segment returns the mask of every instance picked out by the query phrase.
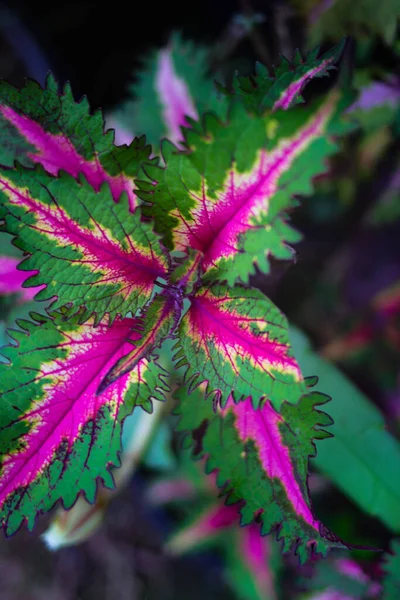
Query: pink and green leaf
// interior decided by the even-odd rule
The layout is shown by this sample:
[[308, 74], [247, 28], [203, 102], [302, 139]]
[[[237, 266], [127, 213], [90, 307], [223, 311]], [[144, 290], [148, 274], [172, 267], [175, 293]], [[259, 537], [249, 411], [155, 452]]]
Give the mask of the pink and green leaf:
[[101, 526], [109, 504], [125, 487], [131, 479], [133, 474], [145, 457], [150, 444], [156, 443], [153, 439], [159, 429], [161, 417], [165, 410], [165, 403], [155, 402], [151, 414], [141, 410], [134, 410], [132, 414], [128, 415], [123, 423], [122, 434], [122, 440], [121, 467], [112, 470], [115, 487], [114, 489], [105, 489], [100, 484], [94, 504], [88, 503], [81, 495], [77, 500], [72, 508], [68, 510], [59, 507], [52, 520], [50, 526], [42, 536], [47, 546], [52, 550], [57, 550], [63, 547], [80, 544], [90, 538]]
[[393, 126], [400, 109], [400, 78], [393, 76], [383, 81], [374, 81], [363, 73], [355, 83], [359, 93], [358, 97], [348, 109], [348, 112], [367, 134], [370, 134], [384, 128]]
[[149, 162], [151, 148], [145, 144], [144, 138], [135, 140], [128, 146], [118, 147], [114, 146], [114, 135], [112, 131], [104, 132], [104, 120], [100, 110], [91, 115], [86, 97], [77, 104], [68, 83], [61, 94], [54, 78], [50, 75], [43, 90], [35, 81], [28, 81], [24, 88], [18, 90], [5, 82], [0, 82], [0, 164], [4, 166], [13, 166], [15, 159], [27, 167], [39, 163], [52, 175], [57, 175], [61, 169], [76, 178], [82, 173], [97, 192], [105, 181], [109, 184], [113, 199], [117, 201], [123, 192], [127, 193], [131, 210], [136, 207], [135, 178], [144, 162]]
[[298, 50], [292, 63], [283, 56], [280, 57], [280, 62], [273, 72], [271, 77], [267, 68], [260, 63], [256, 63], [256, 74], [249, 77], [236, 77], [233, 82], [233, 89], [231, 93], [224, 90], [227, 94], [239, 97], [249, 111], [257, 113], [262, 113], [269, 109], [276, 110], [281, 109], [286, 110], [295, 104], [303, 102], [301, 93], [307, 83], [315, 78], [326, 76], [340, 58], [345, 44], [344, 39], [342, 42], [318, 58], [319, 47], [308, 53], [304, 59]]
[[171, 38], [167, 46], [153, 53], [144, 63], [144, 67], [137, 80], [129, 89], [132, 99], [126, 101], [116, 113], [115, 118], [128, 130], [140, 135], [145, 134], [148, 140], [157, 148], [161, 140], [166, 137], [177, 145], [184, 141], [182, 127], [188, 127], [190, 123], [186, 118], [195, 119], [206, 110], [214, 110], [221, 113], [223, 104], [218, 101], [216, 90], [212, 79], [208, 74], [208, 53], [204, 48], [194, 46], [191, 42], [183, 41], [179, 35], [175, 34]]
[[261, 534], [265, 535], [275, 530], [285, 552], [294, 547], [302, 563], [315, 551], [325, 554], [330, 547], [341, 546], [339, 542], [316, 517], [312, 509], [307, 484], [309, 457], [315, 455], [314, 439], [322, 439], [330, 435], [318, 427], [332, 424], [330, 417], [314, 407], [326, 402], [328, 397], [315, 392], [304, 395], [296, 406], [284, 403], [279, 414], [266, 397], [258, 409], [254, 409], [249, 398], [235, 403], [231, 397], [224, 408], [215, 410], [199, 388], [192, 394], [188, 395], [185, 389], [179, 392], [178, 413], [180, 417], [178, 428], [189, 433], [196, 459], [206, 457], [206, 473], [217, 471], [217, 483], [227, 497], [227, 505], [241, 501], [241, 525], [248, 525], [255, 520], [261, 524]]
[[261, 399], [266, 396], [271, 399], [272, 403], [278, 410], [283, 402], [297, 403], [307, 388], [298, 365], [292, 353], [289, 340], [287, 320], [272, 302], [256, 289], [248, 289], [238, 285], [231, 289], [221, 285], [215, 285], [208, 288], [202, 288], [191, 298], [192, 304], [179, 325], [179, 340], [176, 358], [181, 360], [178, 364], [186, 367], [185, 375], [192, 388], [205, 381], [207, 385], [207, 392], [211, 394], [224, 405], [232, 393], [236, 402], [250, 396], [255, 407], [259, 405]]
[[191, 295], [200, 284], [201, 280], [203, 257], [202, 253], [196, 250], [189, 248], [186, 256], [180, 260], [175, 268], [171, 273], [169, 279], [171, 283], [187, 295]]
[[251, 600], [276, 600], [271, 569], [269, 564], [270, 556], [270, 540], [265, 537], [260, 536], [259, 528], [254, 523], [247, 527], [238, 527], [239, 511], [238, 505], [223, 505], [219, 502], [204, 510], [170, 537], [166, 545], [167, 552], [175, 555], [179, 555], [213, 544], [222, 543], [222, 547], [226, 548], [227, 558], [227, 577], [232, 583], [236, 591], [240, 591], [242, 597]]
[[140, 339], [130, 341], [134, 348], [124, 355], [114, 364], [101, 383], [98, 392], [99, 394], [120, 377], [128, 373], [135, 368], [139, 361], [145, 358], [150, 359], [156, 349], [160, 347], [165, 338], [172, 334], [178, 323], [182, 309], [181, 303], [169, 295], [160, 294], [155, 297], [140, 319]]
[[203, 511], [183, 527], [168, 540], [166, 547], [168, 552], [176, 555], [184, 553], [200, 546], [207, 545], [211, 543], [215, 543], [216, 539], [228, 529], [232, 527], [238, 523], [239, 515], [239, 509], [237, 505], [227, 506], [217, 502]]
[[189, 152], [180, 153], [171, 145], [165, 143], [162, 148], [166, 167], [146, 167], [147, 174], [157, 185], [138, 181], [138, 195], [150, 205], [143, 208], [145, 214], [154, 218], [156, 228], [170, 249], [186, 252], [190, 247], [203, 253], [203, 271], [209, 279], [233, 283], [238, 279], [246, 282], [257, 266], [264, 273], [269, 272], [269, 260], [271, 256], [283, 259], [291, 258], [293, 254], [288, 244], [298, 240], [300, 235], [288, 225], [285, 212], [294, 206], [294, 195], [309, 195], [312, 191], [312, 179], [326, 169], [325, 161], [338, 149], [332, 137], [348, 130], [350, 125], [341, 121], [340, 116], [345, 101], [336, 91], [320, 101], [308, 107], [303, 106], [262, 117], [248, 114], [240, 103], [234, 104], [228, 121], [223, 123], [210, 114], [205, 117], [203, 132], [199, 126], [185, 132]]
[[119, 455], [121, 448], [121, 425], [125, 417], [130, 414], [135, 406], [141, 406], [150, 413], [152, 409], [152, 399], [163, 400], [166, 386], [162, 378], [165, 373], [155, 364], [142, 359], [132, 371], [108, 387], [102, 395], [96, 394], [99, 384], [115, 361], [129, 350], [131, 341], [141, 336], [136, 330], [138, 323], [135, 319], [116, 320], [110, 328], [104, 321], [94, 327], [92, 321], [82, 325], [77, 317], [65, 323], [62, 313], [53, 313], [55, 320], [34, 315], [36, 322], [19, 321], [25, 332], [16, 331], [12, 334], [18, 345], [3, 348], [2, 352], [9, 362], [0, 365], [1, 392], [0, 431], [0, 521], [7, 535], [14, 533], [25, 521], [31, 530], [37, 514], [49, 510], [60, 498], [65, 508], [71, 508], [81, 490], [89, 502], [93, 502], [96, 494], [96, 481], [99, 477], [106, 487], [113, 487], [113, 478], [109, 469], [120, 464]]
[[278, 565], [276, 546], [270, 538], [260, 536], [259, 529], [256, 524], [252, 524], [247, 527], [236, 527], [232, 534], [227, 540], [226, 546], [227, 558], [227, 577], [238, 596], [244, 600], [277, 600], [276, 583], [276, 572]]
[[300, 579], [300, 587], [305, 587], [309, 592], [313, 591], [315, 593], [305, 595], [306, 600], [359, 600], [369, 598], [381, 598], [381, 592], [380, 585], [369, 577], [355, 560], [348, 558], [335, 558], [332, 554], [327, 560], [317, 562], [313, 567], [312, 578], [308, 575]]
[[57, 308], [70, 303], [74, 309], [85, 306], [83, 317], [95, 313], [99, 321], [107, 312], [111, 320], [118, 315], [125, 316], [146, 304], [152, 295], [156, 278], [165, 276], [168, 268], [168, 259], [150, 225], [142, 222], [138, 213], [130, 213], [126, 197], [116, 204], [112, 200], [111, 190], [105, 183], [99, 192], [95, 192], [88, 182], [83, 178], [78, 182], [65, 172], [55, 179], [39, 167], [33, 170], [19, 167], [13, 170], [0, 169], [0, 203], [5, 211], [5, 230], [15, 236], [17, 245], [30, 255], [21, 265], [22, 270], [39, 272], [28, 280], [28, 285], [46, 285], [45, 289], [38, 293], [37, 299], [46, 299], [57, 296], [52, 308]]

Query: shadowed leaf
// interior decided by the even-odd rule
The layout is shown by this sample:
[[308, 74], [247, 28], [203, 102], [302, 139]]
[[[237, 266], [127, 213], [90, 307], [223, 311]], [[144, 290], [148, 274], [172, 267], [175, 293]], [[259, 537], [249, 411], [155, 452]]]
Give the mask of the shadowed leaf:
[[137, 81], [131, 85], [129, 89], [132, 99], [125, 102], [115, 114], [115, 118], [128, 130], [137, 134], [145, 134], [148, 140], [157, 148], [162, 138], [166, 137], [176, 144], [183, 142], [184, 138], [181, 127], [190, 125], [187, 118], [195, 119], [206, 110], [214, 110], [221, 114], [224, 105], [218, 101], [215, 86], [212, 79], [207, 73], [208, 68], [207, 59], [208, 53], [204, 48], [194, 46], [191, 42], [183, 41], [179, 35], [175, 34], [171, 38], [167, 46], [160, 49], [144, 61], [143, 69], [136, 77]]
[[332, 421], [325, 413], [315, 410], [315, 406], [325, 403], [328, 398], [322, 394], [310, 393], [302, 397], [298, 405], [294, 406], [284, 403], [280, 415], [265, 398], [259, 408], [254, 409], [249, 398], [236, 403], [230, 398], [225, 408], [214, 411], [213, 406], [199, 388], [189, 396], [185, 389], [178, 393], [179, 403], [177, 411], [180, 416], [178, 430], [189, 431], [196, 458], [206, 457], [206, 472], [217, 471], [217, 483], [222, 489], [228, 504], [243, 501], [241, 509], [241, 525], [248, 525], [255, 519], [261, 523], [261, 534], [267, 534], [276, 528], [285, 552], [295, 547], [302, 563], [306, 560], [310, 552], [315, 551], [325, 554], [330, 547], [340, 545], [339, 541], [318, 521], [312, 510], [307, 487], [308, 459], [315, 454], [314, 438], [323, 438], [330, 435], [317, 427], [330, 425]]

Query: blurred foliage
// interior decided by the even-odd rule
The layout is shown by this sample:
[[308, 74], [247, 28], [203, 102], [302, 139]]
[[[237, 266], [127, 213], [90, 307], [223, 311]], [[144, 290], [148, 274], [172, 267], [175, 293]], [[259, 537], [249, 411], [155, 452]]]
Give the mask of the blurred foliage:
[[392, 542], [391, 549], [391, 553], [386, 556], [386, 560], [384, 564], [384, 568], [386, 575], [383, 586], [384, 591], [383, 596], [384, 600], [396, 600], [400, 594], [400, 539], [396, 539]]

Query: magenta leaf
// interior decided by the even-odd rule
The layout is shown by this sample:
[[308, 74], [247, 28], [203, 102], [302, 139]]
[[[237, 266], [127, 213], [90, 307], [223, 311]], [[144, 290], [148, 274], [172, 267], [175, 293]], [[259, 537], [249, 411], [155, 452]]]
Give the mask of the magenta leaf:
[[291, 351], [288, 335], [286, 319], [269, 299], [257, 290], [237, 286], [230, 289], [224, 286], [216, 285], [209, 288], [201, 288], [192, 298], [192, 306], [183, 318], [179, 327], [179, 349], [176, 356], [186, 368], [186, 377], [191, 383], [192, 388], [206, 380], [207, 390], [224, 404], [232, 393], [236, 401], [251, 395], [255, 408], [259, 403], [261, 398], [267, 395], [278, 410], [283, 401], [297, 403], [306, 388], [300, 369]]
[[61, 499], [65, 508], [71, 507], [81, 489], [87, 500], [93, 503], [96, 492], [96, 479], [100, 477], [106, 487], [113, 487], [113, 479], [109, 471], [110, 465], [118, 466], [121, 441], [121, 422], [137, 405], [150, 412], [153, 398], [162, 400], [166, 386], [160, 377], [163, 373], [160, 367], [142, 359], [130, 373], [108, 387], [102, 395], [95, 395], [99, 384], [114, 362], [129, 350], [130, 342], [141, 337], [136, 330], [138, 323], [135, 319], [116, 320], [110, 328], [103, 322], [93, 328], [93, 321], [79, 326], [79, 317], [65, 322], [62, 314], [54, 313], [54, 320], [35, 315], [36, 323], [25, 321], [19, 322], [25, 331], [15, 331], [13, 336], [19, 345], [1, 349], [10, 363], [0, 365], [2, 411], [0, 417], [0, 520], [7, 534], [15, 532], [25, 520], [31, 530], [37, 513], [49, 510], [57, 500]]
[[125, 316], [145, 305], [152, 295], [156, 279], [166, 275], [168, 268], [168, 259], [150, 225], [142, 222], [138, 213], [130, 214], [126, 198], [115, 205], [108, 185], [104, 184], [98, 193], [83, 179], [78, 182], [64, 172], [58, 179], [48, 175], [41, 167], [33, 170], [20, 167], [16, 170], [0, 169], [0, 199], [6, 212], [6, 231], [17, 236], [17, 245], [31, 255], [20, 266], [27, 271], [38, 271], [37, 275], [29, 279], [29, 285], [47, 285], [36, 298], [47, 299], [56, 296], [53, 309], [71, 303], [75, 311], [83, 305], [86, 309], [82, 317], [95, 313], [99, 321], [107, 312], [111, 320], [118, 315]]
[[[246, 527], [239, 527], [238, 522], [240, 508], [238, 504], [230, 505], [225, 505], [218, 501], [195, 515], [168, 539], [166, 546], [167, 552], [175, 555], [179, 555], [209, 544], [217, 545], [226, 551], [227, 575], [229, 580], [236, 591], [247, 590], [243, 597], [250, 600], [276, 600], [274, 589], [274, 575], [270, 565], [271, 555], [271, 540], [265, 537], [260, 536], [259, 528], [255, 522]], [[176, 499], [180, 499], [178, 483], [170, 480], [171, 487], [176, 493]], [[166, 494], [159, 485], [153, 493], [159, 492]], [[211, 478], [207, 477], [208, 483]]]
[[184, 527], [171, 537], [167, 543], [167, 551], [174, 554], [180, 554], [193, 549], [200, 545], [207, 544], [215, 542], [215, 538], [229, 528], [237, 524], [239, 516], [239, 510], [238, 506], [227, 506], [219, 503], [213, 505], [205, 510], [193, 520], [186, 524]]
[[[247, 585], [254, 591], [250, 597], [260, 600], [277, 600], [277, 596], [275, 590], [275, 572], [271, 565], [271, 540], [261, 537], [257, 525], [252, 523], [250, 526], [238, 529], [236, 536], [238, 539], [238, 546], [237, 551], [247, 575]], [[242, 576], [242, 586], [245, 585], [243, 574]]]

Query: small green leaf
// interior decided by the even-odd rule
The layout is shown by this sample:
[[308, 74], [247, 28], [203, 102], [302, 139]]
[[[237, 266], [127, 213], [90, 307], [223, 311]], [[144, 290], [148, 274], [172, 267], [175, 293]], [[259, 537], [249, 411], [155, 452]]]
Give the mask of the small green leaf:
[[158, 294], [145, 309], [140, 319], [140, 339], [132, 342], [134, 348], [127, 354], [121, 357], [115, 365], [114, 364], [101, 383], [99, 388], [98, 393], [102, 393], [105, 389], [120, 377], [128, 373], [135, 368], [139, 361], [143, 358], [150, 358], [154, 355], [154, 351], [161, 346], [165, 338], [172, 334], [177, 325], [181, 311], [181, 304], [177, 302], [170, 296], [166, 294]]
[[293, 64], [282, 55], [278, 65], [270, 76], [268, 70], [260, 63], [256, 63], [256, 74], [249, 77], [242, 77], [236, 76], [233, 82], [233, 91], [224, 90], [226, 94], [239, 97], [249, 111], [262, 114], [268, 109], [276, 110], [281, 109], [286, 110], [294, 104], [303, 102], [300, 92], [311, 79], [327, 75], [341, 56], [344, 46], [344, 40], [339, 44], [318, 58], [319, 48], [308, 53], [304, 60], [299, 52], [296, 53]]

